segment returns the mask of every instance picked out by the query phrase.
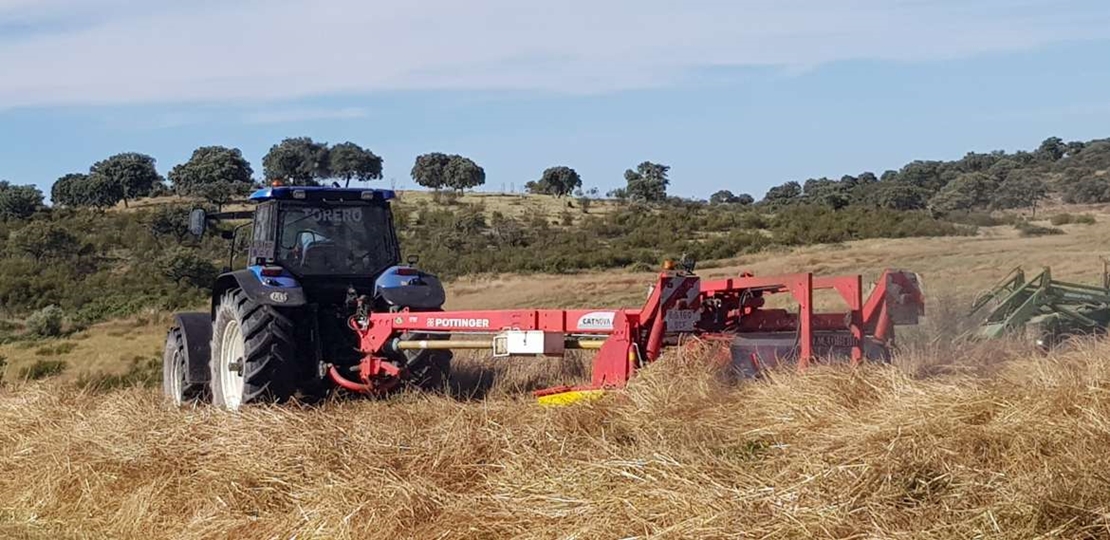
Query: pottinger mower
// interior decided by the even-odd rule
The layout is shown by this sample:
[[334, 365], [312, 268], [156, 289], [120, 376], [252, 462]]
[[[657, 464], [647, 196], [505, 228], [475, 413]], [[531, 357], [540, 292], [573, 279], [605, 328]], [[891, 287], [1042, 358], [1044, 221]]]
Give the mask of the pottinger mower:
[[[559, 403], [624, 386], [636, 371], [659, 358], [663, 349], [693, 336], [727, 343], [732, 364], [741, 374], [789, 361], [804, 369], [813, 360], [838, 357], [852, 361], [888, 359], [896, 325], [915, 324], [925, 308], [916, 273], [887, 270], [865, 300], [862, 276], [820, 277], [805, 273], [766, 277], [747, 275], [705, 282], [693, 273], [693, 262], [667, 263], [639, 309], [522, 309], [483, 311], [442, 311], [446, 293], [437, 277], [415, 268], [415, 259], [402, 265], [388, 201], [395, 195], [390, 190], [308, 187], [271, 187], [252, 194], [255, 211], [209, 215], [198, 209], [190, 216], [190, 231], [202, 236], [209, 220], [254, 218], [246, 268], [221, 275], [213, 288], [210, 312], [177, 314], [168, 333], [164, 357], [164, 391], [175, 404], [208, 401], [231, 410], [250, 403], [283, 401], [295, 396], [318, 396], [336, 387], [359, 394], [383, 395], [405, 385], [428, 387], [444, 385], [454, 349], [484, 349], [499, 357], [527, 355], [561, 356], [569, 349], [596, 350], [590, 384], [537, 391], [541, 403]], [[846, 306], [846, 311], [825, 314], [814, 309], [814, 291], [833, 290]], [[796, 302], [797, 311], [769, 308], [765, 301], [778, 293]], [[232, 239], [232, 266], [235, 258], [235, 238], [242, 225], [223, 236]]]

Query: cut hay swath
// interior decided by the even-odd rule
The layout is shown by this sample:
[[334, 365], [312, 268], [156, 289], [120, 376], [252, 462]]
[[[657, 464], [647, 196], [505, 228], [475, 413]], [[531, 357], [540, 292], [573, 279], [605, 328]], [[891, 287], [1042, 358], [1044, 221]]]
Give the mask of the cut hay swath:
[[[534, 366], [471, 375], [471, 382], [500, 377], [481, 399], [410, 394], [383, 401], [338, 402], [314, 408], [260, 407], [229, 414], [211, 407], [178, 410], [165, 406], [156, 392], [138, 389], [95, 395], [49, 381], [0, 388], [0, 538], [839, 538], [1093, 538], [1110, 536], [1110, 391], [1110, 345], [1090, 343], [1047, 358], [997, 359], [990, 377], [962, 374], [915, 378], [896, 366], [815, 368], [803, 377], [784, 371], [764, 380], [733, 385], [705, 366], [704, 351], [671, 356], [645, 370], [625, 391], [567, 408], [541, 408], [515, 390], [557, 381], [583, 371], [566, 360], [546, 365], [547, 375]], [[461, 379], [481, 363], [461, 362]], [[931, 359], [936, 364], [964, 359]]]

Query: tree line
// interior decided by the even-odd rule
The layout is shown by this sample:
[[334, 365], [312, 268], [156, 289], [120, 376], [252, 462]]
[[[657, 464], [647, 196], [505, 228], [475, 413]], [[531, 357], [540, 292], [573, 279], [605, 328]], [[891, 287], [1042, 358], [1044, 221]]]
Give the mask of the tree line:
[[1034, 214], [1039, 203], [1054, 194], [1067, 203], [1110, 203], [1110, 139], [1066, 142], [1057, 137], [1049, 137], [1032, 151], [976, 153], [971, 151], [958, 161], [914, 161], [897, 170], [887, 170], [880, 175], [870, 172], [843, 176], [836, 180], [828, 178], [811, 178], [803, 182], [791, 181], [770, 188], [760, 204], [773, 208], [797, 204], [813, 204], [839, 209], [854, 205], [864, 205], [901, 211], [926, 210], [938, 216], [976, 211], [1027, 209]]
[[[759, 202], [750, 194], [721, 188], [704, 201], [714, 205], [757, 205], [770, 210], [793, 204], [815, 204], [839, 210], [855, 204], [895, 210], [926, 210], [939, 214], [980, 210], [1035, 209], [1040, 201], [1054, 194], [1067, 203], [1110, 203], [1110, 139], [1066, 142], [1051, 136], [1032, 151], [969, 153], [957, 161], [918, 160], [878, 175], [873, 172], [786, 182], [770, 188]], [[187, 162], [175, 166], [165, 178], [157, 171], [155, 158], [136, 152], [119, 153], [92, 164], [86, 172], [69, 173], [57, 179], [50, 190], [54, 205], [103, 209], [144, 197], [173, 194], [204, 199], [218, 207], [241, 198], [263, 184], [254, 178], [254, 170], [239, 149], [217, 146], [197, 147]], [[262, 161], [264, 178], [294, 185], [318, 185], [331, 181], [348, 186], [352, 180], [363, 182], [382, 179], [383, 158], [351, 141], [332, 145], [303, 137], [293, 137], [272, 146]], [[460, 192], [486, 183], [485, 170], [473, 160], [462, 155], [431, 152], [417, 157], [409, 174], [422, 188]], [[645, 160], [624, 173], [624, 186], [607, 192], [616, 201], [659, 203], [676, 199], [668, 195], [670, 166]], [[574, 194], [586, 200], [597, 190], [582, 190], [583, 180], [575, 169], [562, 165], [546, 168], [538, 179], [524, 184], [527, 192], [562, 197]], [[42, 194], [32, 186], [18, 186], [0, 180], [0, 219], [25, 218], [43, 204]]]
[[[239, 199], [270, 181], [279, 180], [288, 185], [318, 186], [328, 182], [349, 187], [352, 180], [364, 182], [382, 179], [383, 159], [372, 151], [349, 141], [331, 145], [304, 137], [286, 138], [272, 146], [262, 160], [264, 182], [255, 180], [255, 171], [239, 149], [220, 146], [197, 147], [187, 161], [176, 166], [164, 178], [157, 170], [155, 157], [131, 151], [114, 155], [93, 164], [88, 171], [65, 174], [54, 182], [50, 191], [53, 204], [63, 207], [104, 209], [123, 203], [126, 208], [137, 198], [173, 194], [204, 199], [218, 207]], [[485, 184], [485, 170], [465, 156], [428, 153], [417, 157], [410, 175], [419, 185], [437, 190], [446, 188], [461, 191]], [[5, 181], [0, 187], [6, 205], [19, 210], [0, 214], [0, 218], [12, 217], [25, 218], [43, 204], [43, 195], [34, 186], [13, 186]]]

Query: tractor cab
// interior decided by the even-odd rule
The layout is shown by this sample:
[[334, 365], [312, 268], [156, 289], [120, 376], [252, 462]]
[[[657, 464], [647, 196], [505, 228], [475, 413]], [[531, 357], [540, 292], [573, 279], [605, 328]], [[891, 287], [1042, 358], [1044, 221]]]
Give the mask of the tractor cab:
[[248, 267], [279, 266], [297, 278], [328, 277], [366, 278], [377, 275], [400, 262], [400, 253], [388, 201], [395, 195], [390, 190], [307, 187], [274, 187], [256, 191], [249, 199], [259, 204], [254, 213], [253, 232], [248, 254]]

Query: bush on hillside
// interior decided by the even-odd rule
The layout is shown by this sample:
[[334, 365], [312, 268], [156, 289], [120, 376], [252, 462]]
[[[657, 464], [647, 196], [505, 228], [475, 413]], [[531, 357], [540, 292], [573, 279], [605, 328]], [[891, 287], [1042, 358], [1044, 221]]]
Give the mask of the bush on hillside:
[[34, 312], [31, 316], [27, 318], [26, 323], [27, 330], [30, 334], [41, 337], [57, 337], [61, 335], [63, 323], [64, 313], [62, 309], [55, 305], [51, 305]]

